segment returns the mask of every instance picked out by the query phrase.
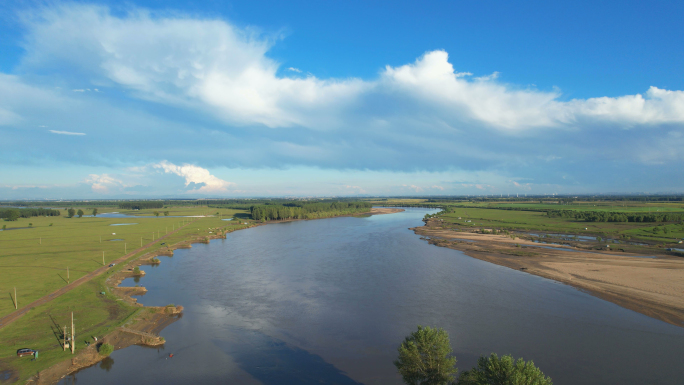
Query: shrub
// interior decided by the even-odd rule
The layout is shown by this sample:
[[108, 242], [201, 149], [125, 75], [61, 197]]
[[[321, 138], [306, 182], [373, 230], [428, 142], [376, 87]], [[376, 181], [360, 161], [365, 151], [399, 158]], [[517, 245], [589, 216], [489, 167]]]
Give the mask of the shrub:
[[477, 366], [471, 370], [462, 372], [458, 379], [456, 385], [507, 385], [511, 384], [532, 385], [552, 385], [551, 378], [547, 377], [536, 367], [532, 361], [525, 362], [523, 359], [514, 360], [511, 355], [506, 355], [499, 358], [496, 354], [492, 353], [489, 357], [483, 356], [479, 358]]
[[137, 275], [139, 275], [141, 272], [140, 268], [137, 266], [133, 269], [133, 273]]
[[114, 346], [108, 343], [101, 344], [98, 350], [99, 354], [105, 356], [109, 356], [114, 350]]

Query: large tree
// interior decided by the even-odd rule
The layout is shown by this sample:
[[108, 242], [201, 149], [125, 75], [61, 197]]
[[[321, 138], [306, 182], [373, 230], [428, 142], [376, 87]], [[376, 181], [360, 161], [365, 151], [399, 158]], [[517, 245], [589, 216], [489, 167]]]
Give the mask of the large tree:
[[80, 219], [84, 214], [84, 213], [82, 209], [79, 209], [77, 213], [77, 214], [79, 217]]
[[471, 370], [462, 372], [458, 379], [456, 385], [552, 385], [551, 378], [545, 376], [534, 364], [531, 360], [526, 362], [522, 359], [515, 360], [511, 355], [505, 355], [500, 358], [493, 352], [489, 357], [483, 356], [479, 358], [477, 366]]
[[69, 209], [68, 210], [68, 217], [70, 218], [74, 217], [74, 216], [76, 213], [75, 209], [71, 208]]
[[423, 327], [419, 325], [417, 331], [410, 334], [398, 348], [399, 356], [394, 363], [402, 377], [404, 382], [408, 385], [446, 385], [452, 382], [457, 370], [455, 366], [456, 358], [451, 356], [452, 351], [447, 332], [440, 328]]
[[98, 209], [97, 208], [93, 208], [92, 214], [94, 218], [96, 216], [98, 212]]

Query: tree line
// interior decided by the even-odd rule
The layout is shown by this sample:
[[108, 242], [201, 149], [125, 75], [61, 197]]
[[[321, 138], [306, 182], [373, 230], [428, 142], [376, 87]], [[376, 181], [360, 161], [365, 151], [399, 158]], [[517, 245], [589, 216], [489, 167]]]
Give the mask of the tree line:
[[60, 212], [59, 210], [40, 208], [10, 208], [5, 210], [0, 209], [0, 217], [8, 221], [14, 221], [20, 218], [27, 218], [41, 216], [59, 216]]
[[160, 201], [131, 201], [127, 202], [122, 202], [117, 205], [121, 209], [130, 209], [134, 210], [151, 209], [164, 208], [164, 202]]
[[368, 202], [343, 202], [335, 201], [333, 202], [318, 202], [314, 203], [294, 202], [283, 204], [271, 204], [255, 205], [250, 207], [250, 211], [252, 219], [257, 220], [307, 219], [323, 218], [371, 211], [372, 204]]
[[557, 210], [549, 210], [546, 214], [550, 217], [571, 218], [588, 222], [673, 222], [684, 221], [684, 214], [680, 213], [634, 213], [614, 212], [592, 211]]

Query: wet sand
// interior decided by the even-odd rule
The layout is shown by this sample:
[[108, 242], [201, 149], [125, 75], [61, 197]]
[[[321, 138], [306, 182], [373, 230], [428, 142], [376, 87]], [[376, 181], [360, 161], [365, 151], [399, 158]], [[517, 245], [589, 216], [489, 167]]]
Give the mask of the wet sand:
[[434, 238], [427, 240], [432, 244], [462, 251], [468, 256], [564, 283], [626, 308], [680, 327], [684, 327], [684, 258], [673, 257], [643, 258], [644, 254], [637, 255], [616, 251], [599, 251], [585, 252], [581, 248], [576, 251], [559, 250], [573, 247], [565, 245], [542, 245], [529, 241], [504, 235], [484, 234], [443, 229], [435, 222], [430, 221], [426, 226], [411, 229], [418, 234]]

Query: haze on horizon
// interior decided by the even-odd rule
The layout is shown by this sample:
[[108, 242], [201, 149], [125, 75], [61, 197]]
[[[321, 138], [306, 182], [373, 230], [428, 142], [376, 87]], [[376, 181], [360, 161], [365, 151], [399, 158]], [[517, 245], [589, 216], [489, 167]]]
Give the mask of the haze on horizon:
[[326, 4], [297, 2], [285, 5], [270, 1], [228, 2], [189, 5], [172, 1], [134, 1], [122, 6], [113, 1], [27, 2], [8, 1], [0, 12], [0, 102], [0, 199], [13, 199], [288, 196], [418, 195], [684, 192], [684, 53], [682, 49], [684, 4], [680, 2], [528, 2], [522, 4], [434, 2], [418, 6], [408, 2]]

